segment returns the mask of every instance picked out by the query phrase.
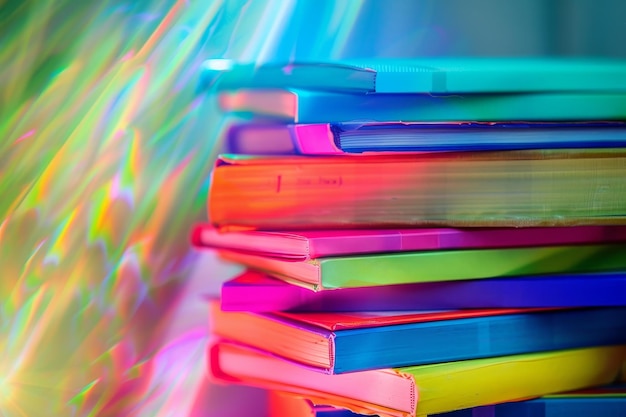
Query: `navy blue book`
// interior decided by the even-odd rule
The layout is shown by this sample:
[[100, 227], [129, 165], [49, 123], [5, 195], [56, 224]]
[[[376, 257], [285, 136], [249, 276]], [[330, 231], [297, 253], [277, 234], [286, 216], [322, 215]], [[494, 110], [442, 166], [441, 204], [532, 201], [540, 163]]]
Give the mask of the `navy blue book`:
[[371, 152], [404, 152], [461, 151], [539, 149], [626, 147], [626, 122], [523, 123], [515, 122], [489, 123], [467, 122], [451, 123], [342, 123], [289, 125], [273, 123], [249, 123], [232, 126], [228, 131], [227, 142], [229, 152], [250, 155], [270, 155], [293, 154], [309, 155], [356, 154]]

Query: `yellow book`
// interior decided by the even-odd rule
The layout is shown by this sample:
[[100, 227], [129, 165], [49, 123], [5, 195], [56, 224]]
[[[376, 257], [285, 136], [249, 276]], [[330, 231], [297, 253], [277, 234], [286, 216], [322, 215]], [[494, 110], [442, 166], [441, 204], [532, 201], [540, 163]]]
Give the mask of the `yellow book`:
[[399, 417], [415, 417], [502, 402], [526, 399], [554, 393], [607, 384], [617, 378], [626, 355], [626, 346], [597, 347], [461, 361], [401, 368], [364, 371], [337, 375], [329, 375], [238, 345], [226, 342], [218, 342], [209, 349], [210, 372], [214, 379], [245, 384], [267, 389], [279, 390], [329, 402], [335, 405], [360, 413]]

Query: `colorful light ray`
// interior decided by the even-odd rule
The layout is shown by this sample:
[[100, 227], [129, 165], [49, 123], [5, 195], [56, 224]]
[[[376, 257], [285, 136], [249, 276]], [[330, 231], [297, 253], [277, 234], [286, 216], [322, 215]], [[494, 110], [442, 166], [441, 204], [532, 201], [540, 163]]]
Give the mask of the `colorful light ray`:
[[[0, 22], [5, 37], [0, 52], [0, 201], [0, 321], [0, 353], [0, 413], [5, 417], [23, 416], [184, 415], [183, 408], [190, 407], [195, 392], [188, 382], [201, 379], [196, 360], [204, 346], [203, 333], [191, 329], [178, 336], [167, 335], [170, 321], [186, 319], [171, 312], [181, 304], [181, 292], [193, 264], [187, 237], [192, 224], [204, 218], [207, 181], [225, 120], [217, 116], [212, 102], [196, 91], [197, 74], [206, 58], [269, 59], [283, 40], [280, 35], [298, 9], [291, 2], [230, 0], [195, 2], [179, 0], [79, 2], [67, 0], [9, 1]], [[332, 54], [339, 54], [350, 30], [343, 26]], [[358, 15], [358, 7], [350, 9], [348, 24]], [[188, 355], [189, 361], [173, 362], [178, 355]], [[331, 12], [319, 19], [335, 19]]]

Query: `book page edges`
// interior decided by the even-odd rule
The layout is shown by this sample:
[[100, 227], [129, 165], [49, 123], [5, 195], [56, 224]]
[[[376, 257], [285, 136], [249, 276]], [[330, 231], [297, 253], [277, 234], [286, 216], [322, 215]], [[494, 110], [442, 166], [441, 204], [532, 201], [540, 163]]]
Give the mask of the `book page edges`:
[[[209, 350], [210, 372], [214, 379], [229, 382], [236, 382], [268, 389], [276, 389], [292, 393], [327, 399], [333, 403], [342, 404], [351, 409], [358, 408], [393, 417], [413, 417], [417, 398], [417, 389], [413, 380], [409, 375], [401, 374], [393, 370], [383, 370], [360, 372], [338, 375], [329, 375], [308, 370], [307, 368], [257, 353], [253, 350], [224, 342], [213, 345]], [[271, 375], [271, 379], [266, 378], [265, 375]], [[382, 391], [381, 387], [387, 387]]]

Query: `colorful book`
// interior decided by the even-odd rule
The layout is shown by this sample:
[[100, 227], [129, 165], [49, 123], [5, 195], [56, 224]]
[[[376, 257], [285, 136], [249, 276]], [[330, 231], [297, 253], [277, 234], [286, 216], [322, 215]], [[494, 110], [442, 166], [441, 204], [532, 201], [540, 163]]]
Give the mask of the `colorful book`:
[[[626, 413], [626, 387], [622, 385], [614, 385], [545, 396], [537, 399], [504, 403], [484, 406], [438, 414], [430, 415], [429, 417], [572, 417], [588, 417], [592, 416], [613, 417], [624, 417]], [[364, 417], [364, 415], [327, 405], [317, 405], [308, 399], [291, 394], [274, 391], [269, 391], [268, 402], [269, 417]]]
[[250, 123], [235, 125], [228, 130], [227, 139], [228, 152], [251, 155], [272, 155], [291, 154], [314, 155], [332, 155], [374, 153], [449, 151], [509, 150], [530, 149], [626, 147], [626, 124], [621, 122], [535, 123], [505, 122], [499, 123], [457, 122], [453, 123], [339, 123], [286, 125]]
[[230, 226], [269, 230], [306, 229], [437, 226], [454, 227], [514, 227], [607, 224], [624, 224], [626, 218], [626, 149], [585, 149], [581, 150], [556, 150], [438, 153], [384, 156], [322, 156], [314, 158], [303, 156], [262, 157], [220, 156], [213, 171], [208, 203], [209, 219], [218, 227]]
[[578, 93], [471, 94], [438, 96], [425, 94], [349, 94], [321, 91], [293, 90], [239, 90], [221, 92], [218, 97], [218, 103], [222, 111], [247, 117], [251, 115], [267, 119], [289, 123], [370, 122], [441, 122], [460, 121], [477, 122], [544, 121], [621, 120], [626, 119], [626, 110], [623, 105], [626, 96], [625, 92]]
[[285, 312], [263, 313], [221, 312], [218, 302], [213, 302], [211, 310], [211, 331], [222, 338], [244, 344], [329, 374], [338, 374], [375, 369], [409, 366], [537, 352], [626, 343], [626, 308], [609, 308], [536, 311], [505, 309], [397, 312], [309, 313], [289, 313]]
[[427, 365], [356, 372], [337, 375], [328, 375], [237, 344], [220, 342], [210, 347], [208, 360], [210, 373], [213, 379], [233, 383], [240, 383], [267, 389], [279, 390], [309, 397], [322, 403], [329, 403], [358, 412], [398, 417], [422, 416], [491, 404], [525, 399], [560, 392], [608, 384], [615, 380], [626, 351], [625, 346], [597, 347], [479, 359]]
[[199, 224], [192, 230], [191, 241], [197, 247], [202, 247], [240, 251], [252, 254], [290, 260], [302, 260], [334, 256], [415, 251], [472, 248], [496, 248], [622, 242], [626, 240], [626, 226], [590, 226], [527, 228], [469, 228], [465, 229], [443, 228], [399, 229], [307, 230], [274, 231], [242, 230], [221, 231], [208, 224]]
[[221, 290], [221, 308], [225, 311], [271, 312], [276, 311], [332, 311], [339, 312], [362, 311], [393, 311], [476, 308], [513, 308], [626, 306], [626, 271], [602, 273], [545, 275], [426, 283], [339, 289], [317, 291], [270, 277], [262, 273], [250, 270], [224, 283]]
[[365, 287], [415, 283], [508, 277], [513, 276], [583, 272], [617, 271], [626, 269], [625, 244], [597, 244], [591, 245], [553, 246], [497, 249], [477, 249], [426, 251], [329, 257], [299, 261], [287, 260], [250, 254], [242, 252], [223, 250], [217, 252], [224, 260], [244, 265], [290, 282], [318, 290], [340, 288]]
[[301, 396], [273, 390], [268, 391], [268, 417], [365, 417], [364, 415], [345, 409], [334, 407], [330, 405], [315, 404], [307, 398]]
[[523, 58], [488, 58], [450, 57], [437, 58], [346, 60], [325, 63], [313, 62], [286, 62], [240, 63], [228, 60], [206, 60], [203, 67], [202, 82], [204, 87], [218, 90], [247, 88], [299, 88], [332, 91], [348, 91], [360, 93], [419, 93], [432, 94], [537, 92], [588, 91], [626, 91], [626, 62], [621, 60], [595, 59]]

